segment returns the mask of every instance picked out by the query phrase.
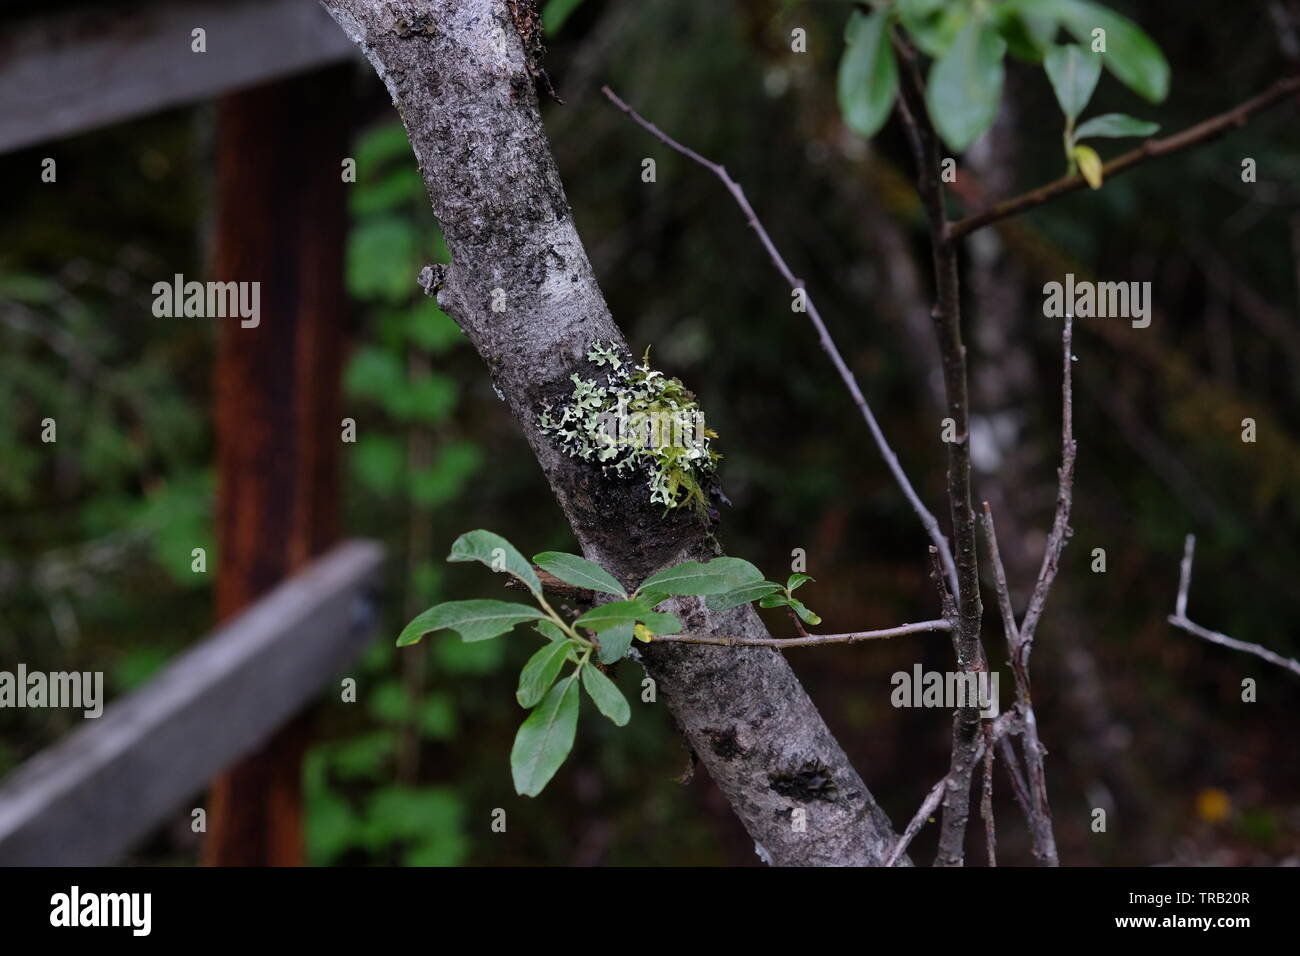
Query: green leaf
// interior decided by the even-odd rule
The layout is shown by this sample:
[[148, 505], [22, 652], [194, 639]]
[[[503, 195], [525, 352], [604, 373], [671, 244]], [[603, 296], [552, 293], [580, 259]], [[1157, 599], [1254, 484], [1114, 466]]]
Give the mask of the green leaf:
[[582, 2], [582, 0], [547, 0], [542, 10], [542, 23], [544, 35], [549, 38], [557, 33], [563, 24]]
[[568, 636], [552, 620], [541, 620], [534, 626], [538, 631], [550, 641], [564, 643], [569, 641]]
[[784, 593], [774, 593], [762, 598], [759, 602], [759, 606], [763, 608], [772, 608], [776, 607], [789, 606], [792, 599], [788, 598]]
[[676, 616], [670, 613], [653, 613], [643, 618], [638, 624], [654, 634], [676, 634], [682, 632], [682, 624]]
[[898, 0], [896, 7], [900, 21], [917, 45], [927, 56], [938, 58], [946, 52], [970, 15], [970, 6], [964, 3], [952, 3], [947, 0]]
[[809, 575], [802, 573], [794, 573], [787, 579], [786, 590], [791, 592], [806, 583], [815, 580]]
[[1109, 113], [1092, 118], [1081, 124], [1075, 131], [1075, 141], [1089, 138], [1149, 137], [1160, 130], [1159, 124], [1145, 121], [1123, 114]]
[[473, 442], [465, 440], [453, 440], [443, 444], [433, 465], [429, 468], [409, 471], [407, 475], [410, 496], [415, 503], [432, 507], [448, 503], [460, 493], [473, 475], [483, 464], [483, 454]]
[[594, 608], [578, 618], [574, 624], [599, 633], [613, 627], [640, 622], [656, 633], [678, 633], [682, 626], [673, 614], [653, 612], [642, 600], [635, 599], [609, 603]]
[[897, 0], [895, 5], [900, 15], [905, 17], [914, 18], [928, 17], [940, 11], [949, 0]]
[[624, 695], [610, 679], [593, 666], [587, 666], [582, 669], [582, 684], [600, 712], [618, 726], [625, 726], [630, 718], [630, 708]]
[[403, 474], [405, 463], [405, 451], [397, 439], [387, 435], [373, 435], [363, 434], [355, 444], [351, 460], [353, 470], [362, 483], [370, 490], [381, 496], [393, 493]]
[[931, 68], [927, 89], [927, 104], [932, 121], [944, 142], [955, 152], [963, 151], [991, 126], [998, 112], [1004, 77], [1003, 58], [1007, 44], [990, 25], [974, 17], [963, 28], [950, 48]]
[[425, 635], [443, 629], [456, 631], [465, 642], [486, 640], [507, 632], [521, 622], [544, 618], [543, 612], [526, 605], [490, 599], [444, 602], [426, 610], [411, 621], [402, 631], [397, 641], [397, 646], [405, 646], [416, 643]]
[[479, 529], [462, 535], [453, 543], [448, 562], [479, 561], [495, 571], [506, 571], [524, 583], [534, 595], [540, 599], [542, 595], [540, 583], [532, 567], [515, 547], [502, 537], [491, 532]]
[[516, 735], [511, 753], [511, 770], [516, 793], [534, 797], [541, 792], [567, 757], [573, 745], [579, 709], [579, 695], [576, 671], [552, 687], [543, 700], [522, 723]]
[[792, 598], [789, 602], [790, 606], [804, 623], [813, 626], [821, 624], [822, 620], [820, 616], [810, 610], [800, 601]]
[[609, 628], [627, 623], [633, 623], [654, 612], [638, 598], [612, 602], [598, 606], [580, 616], [573, 622], [575, 626], [581, 626], [598, 633]]
[[1080, 42], [1091, 48], [1094, 29], [1100, 28], [1105, 31], [1106, 49], [1102, 56], [1104, 66], [1124, 84], [1149, 101], [1162, 102], [1168, 94], [1170, 72], [1168, 62], [1154, 41], [1131, 20], [1101, 5], [1083, 0], [1043, 0], [1043, 8], [1052, 12]]
[[521, 671], [516, 696], [517, 702], [527, 710], [537, 705], [554, 682], [568, 657], [568, 642], [550, 642], [537, 651], [529, 660]]
[[723, 594], [710, 596], [706, 600], [706, 606], [715, 611], [723, 611], [758, 600], [768, 595], [783, 590], [780, 584], [768, 581], [762, 581], [757, 583], [745, 585]]
[[1078, 45], [1054, 46], [1045, 56], [1044, 67], [1063, 112], [1070, 120], [1077, 118], [1092, 97], [1101, 73], [1101, 62], [1098, 56]]
[[415, 278], [423, 262], [419, 247], [419, 233], [412, 221], [397, 215], [369, 217], [349, 229], [346, 265], [347, 290], [358, 299], [379, 301], [395, 304], [410, 301], [417, 290]]
[[685, 595], [694, 596], [725, 593], [744, 585], [762, 580], [762, 574], [754, 565], [742, 559], [727, 557], [719, 557], [707, 562], [689, 561], [659, 572], [647, 579], [638, 590], [662, 592], [671, 595]]
[[1055, 36], [1058, 26], [1054, 16], [1042, 16], [1037, 6], [1038, 0], [1008, 0], [994, 8], [994, 14], [998, 19], [999, 32], [1008, 43], [1008, 52], [1019, 59], [1031, 63], [1041, 63]]
[[839, 104], [846, 124], [861, 135], [868, 137], [873, 136], [887, 120], [897, 94], [898, 84], [897, 68], [891, 44], [889, 25], [891, 16], [887, 10], [877, 10], [867, 16], [856, 10], [851, 14], [846, 35], [847, 45], [839, 63], [837, 88]]
[[603, 663], [608, 665], [622, 659], [627, 653], [635, 632], [635, 622], [626, 622], [603, 630], [599, 633], [597, 640], [599, 647], [599, 660]]
[[404, 385], [406, 380], [406, 372], [397, 355], [387, 349], [376, 346], [367, 346], [356, 351], [348, 363], [344, 376], [344, 390], [348, 396], [367, 398], [381, 403], [392, 389]]
[[1099, 155], [1091, 147], [1084, 145], [1076, 145], [1073, 149], [1071, 155], [1078, 165], [1079, 171], [1092, 189], [1099, 189], [1103, 185], [1104, 167]]
[[599, 565], [584, 558], [571, 554], [551, 551], [534, 555], [533, 562], [561, 580], [577, 587], [608, 593], [623, 598], [627, 598], [626, 591], [612, 575]]

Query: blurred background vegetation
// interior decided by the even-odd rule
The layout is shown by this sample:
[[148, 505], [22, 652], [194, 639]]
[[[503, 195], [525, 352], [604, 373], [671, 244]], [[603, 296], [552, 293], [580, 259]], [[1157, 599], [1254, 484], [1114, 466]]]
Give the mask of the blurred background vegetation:
[[[1300, 408], [1300, 132], [1289, 104], [1207, 148], [1160, 161], [969, 241], [964, 260], [980, 497], [994, 504], [1013, 589], [1023, 604], [1050, 524], [1059, 451], [1059, 328], [1041, 316], [1041, 284], [1075, 276], [1153, 283], [1156, 319], [1146, 331], [1099, 319], [1077, 324], [1075, 532], [1036, 647], [1035, 693], [1063, 862], [1070, 864], [1272, 863], [1300, 857], [1300, 763], [1289, 727], [1299, 692], [1293, 676], [1169, 628], [1184, 533], [1200, 536], [1190, 615], [1205, 625], [1293, 656], [1300, 650]], [[893, 121], [869, 144], [842, 127], [833, 85], [850, 3], [550, 0], [548, 70], [566, 104], [543, 106], [549, 136], [601, 285], [635, 353], [653, 344], [656, 364], [694, 389], [720, 437], [726, 547], [778, 577], [800, 547], [817, 582], [803, 591], [830, 633], [934, 616], [924, 538], [802, 316], [718, 181], [636, 129], [598, 93], [604, 82], [670, 133], [729, 168], [814, 296], [924, 499], [941, 512], [944, 460], [929, 322], [928, 256], [903, 136]], [[575, 546], [530, 453], [461, 332], [414, 284], [421, 265], [448, 257], [401, 128], [369, 69], [359, 66], [347, 278], [355, 314], [343, 399], [360, 437], [345, 448], [346, 530], [390, 547], [384, 626], [358, 666], [359, 704], [322, 700], [306, 772], [310, 858], [317, 864], [756, 864], [743, 830], [703, 771], [685, 782], [691, 757], [662, 707], [640, 704], [638, 667], [624, 662], [617, 676], [634, 708], [628, 728], [583, 720], [574, 755], [537, 801], [513, 795], [507, 756], [521, 713], [513, 700], [514, 674], [534, 647], [528, 635], [465, 645], [448, 636], [397, 652], [391, 640], [408, 617], [437, 600], [485, 595], [483, 574], [442, 560], [457, 534], [481, 526], [506, 535], [527, 553]], [[12, 190], [0, 231], [0, 660], [45, 670], [105, 670], [111, 699], [139, 685], [212, 626], [211, 577], [190, 572], [191, 548], [213, 548], [212, 323], [152, 317], [152, 282], [204, 271], [212, 110], [198, 105], [0, 158], [6, 182], [29, 181], [43, 156], [57, 149], [60, 188]], [[947, 765], [948, 714], [889, 707], [890, 674], [912, 666], [947, 667], [949, 643], [937, 637], [797, 653], [790, 660], [875, 795], [900, 826]], [[1139, 112], [1172, 132], [1260, 91], [1286, 69], [1286, 47], [1266, 4], [1117, 4], [1158, 40], [1174, 69], [1170, 100], [1151, 108], [1104, 75], [1092, 111]], [[1010, 66], [999, 123], [962, 161], [964, 187], [995, 198], [1061, 175], [1060, 116], [1041, 70]], [[72, 729], [67, 711], [0, 710], [0, 774]], [[137, 853], [136, 862], [191, 862], [198, 851], [185, 812]], [[999, 775], [1000, 846], [1007, 863], [1030, 859], [1019, 816]], [[993, 605], [986, 596], [986, 646], [1002, 658]], [[57, 445], [37, 441], [44, 417], [58, 420]], [[1242, 677], [1259, 680], [1258, 703], [1240, 702]], [[1244, 415], [1259, 421], [1257, 444], [1239, 441]], [[1241, 158], [1258, 160], [1259, 183], [1241, 183]], [[1107, 833], [1090, 832], [1093, 807], [1108, 809]], [[807, 30], [808, 53], [791, 52], [793, 28]], [[490, 813], [505, 808], [508, 833], [491, 833]], [[641, 182], [643, 158], [657, 159], [657, 182]], [[1090, 570], [1097, 547], [1106, 549], [1106, 573]]]

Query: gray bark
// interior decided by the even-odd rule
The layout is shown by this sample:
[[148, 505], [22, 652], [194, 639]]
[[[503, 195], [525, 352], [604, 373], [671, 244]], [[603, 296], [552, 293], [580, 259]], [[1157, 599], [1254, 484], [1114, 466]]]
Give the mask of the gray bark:
[[[595, 340], [625, 343], [606, 306], [579, 236], [542, 127], [532, 78], [504, 0], [321, 0], [325, 7], [372, 63], [402, 117], [453, 261], [425, 270], [420, 281], [458, 323], [479, 352], [533, 450], [586, 556], [632, 586], [660, 567], [721, 552], [708, 521], [683, 508], [664, 516], [661, 506], [650, 504], [644, 483], [604, 478], [599, 469], [563, 454], [537, 428], [540, 404], [567, 396], [573, 371], [590, 372], [584, 356]], [[758, 845], [759, 855], [778, 865], [875, 865], [882, 861], [896, 837], [891, 826], [780, 653], [769, 649], [650, 645], [643, 651], [644, 664], [698, 756]], [[688, 632], [764, 636], [766, 630], [750, 606], [723, 613], [709, 612], [698, 599], [682, 599], [677, 609]], [[806, 832], [797, 832], [791, 822], [795, 808], [806, 810]], [[496, 288], [506, 293], [506, 311], [491, 311]]]

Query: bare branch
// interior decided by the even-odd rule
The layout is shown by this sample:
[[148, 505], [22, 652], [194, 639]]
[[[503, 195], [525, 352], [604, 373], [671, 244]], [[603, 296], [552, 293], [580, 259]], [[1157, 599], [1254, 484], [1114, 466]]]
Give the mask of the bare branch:
[[[972, 500], [966, 351], [961, 332], [959, 275], [956, 248], [950, 241], [941, 172], [941, 156], [937, 136], [929, 120], [915, 48], [898, 34], [893, 38], [901, 66], [899, 112], [912, 149], [917, 171], [917, 191], [928, 217], [936, 298], [932, 312], [941, 358], [947, 414], [955, 424], [955, 440], [947, 442], [947, 493], [953, 532], [957, 570], [957, 625], [953, 639], [958, 668], [964, 673], [986, 669], [980, 634], [983, 612], [980, 594], [977, 535]], [[966, 705], [958, 710], [953, 723], [953, 742], [936, 865], [961, 866], [966, 827], [969, 818], [970, 788], [978, 748], [981, 744], [979, 708]]]
[[1013, 748], [1008, 734], [1000, 739], [998, 743], [1003, 759], [1003, 765], [1011, 782], [1014, 795], [1027, 821], [1032, 819], [1031, 815], [1032, 809], [1027, 786], [1016, 754]]
[[1061, 553], [1072, 532], [1069, 526], [1075, 461], [1077, 447], [1073, 435], [1072, 392], [1072, 317], [1067, 315], [1063, 329], [1062, 436], [1062, 463], [1059, 473], [1056, 514], [1038, 579], [1019, 629], [1018, 653], [1026, 667], [1036, 627], [1057, 572]]
[[655, 635], [650, 643], [676, 643], [733, 647], [771, 647], [780, 649], [838, 644], [852, 644], [870, 640], [884, 639], [934, 631], [951, 631], [951, 623], [945, 620], [931, 620], [917, 623], [910, 623], [887, 629], [824, 635], [812, 635], [789, 639], [733, 637], [729, 636], [680, 634], [674, 635]]
[[908, 846], [937, 808], [943, 795], [948, 779], [945, 775], [930, 791], [896, 843], [883, 862], [883, 867], [893, 867], [905, 851]]
[[1190, 585], [1191, 573], [1194, 556], [1195, 537], [1192, 533], [1185, 536], [1185, 546], [1184, 555], [1180, 564], [1180, 580], [1176, 603], [1175, 618], [1185, 618]]
[[1008, 647], [1013, 659], [1019, 642], [1019, 633], [1011, 600], [1004, 566], [1001, 557], [989, 503], [984, 500], [983, 505], [985, 534], [990, 553], [990, 562], [994, 572], [996, 592]]
[[853, 374], [842, 357], [803, 281], [796, 277], [778, 250], [750, 204], [741, 186], [729, 176], [724, 167], [709, 160], [690, 148], [678, 142], [641, 116], [606, 85], [601, 92], [636, 123], [667, 146], [714, 173], [728, 190], [762, 243], [776, 269], [793, 290], [801, 290], [808, 317], [815, 327], [821, 344], [862, 415], [880, 452], [896, 482], [938, 550], [944, 565], [949, 587], [955, 595], [958, 588], [956, 568], [949, 543], [933, 514], [924, 506], [883, 433]]
[[992, 807], [994, 750], [990, 738], [986, 736], [984, 759], [984, 767], [983, 786], [981, 804], [981, 814], [985, 827], [985, 833], [989, 867], [993, 868], [997, 867], [996, 858], [996, 842], [995, 827]]
[[1300, 676], [1300, 661], [1284, 657], [1258, 644], [1240, 641], [1218, 632], [1210, 630], [1194, 623], [1186, 617], [1186, 611], [1196, 536], [1188, 534], [1185, 540], [1185, 551], [1180, 567], [1180, 580], [1175, 613], [1167, 618], [1170, 624], [1209, 642], [1253, 655]]
[[[1300, 76], [1290, 76], [1277, 81], [1269, 89], [1232, 109], [1163, 139], [1153, 139], [1104, 165], [1103, 178], [1107, 181], [1124, 172], [1150, 160], [1186, 149], [1216, 138], [1233, 129], [1244, 125], [1254, 116], [1300, 91]], [[1036, 207], [1050, 200], [1082, 188], [1087, 184], [1080, 174], [1063, 177], [951, 224], [947, 234], [950, 240], [954, 241], [993, 223]]]
[[1062, 334], [1063, 358], [1062, 403], [1062, 465], [1058, 473], [1057, 506], [1053, 526], [1035, 588], [1021, 624], [1017, 628], [999, 548], [991, 508], [984, 502], [984, 525], [1016, 688], [1017, 731], [1021, 736], [1029, 782], [1028, 789], [1019, 779], [1012, 746], [1006, 740], [1004, 751], [1019, 801], [1029, 826], [1033, 853], [1040, 865], [1055, 866], [1059, 864], [1047, 791], [1044, 762], [1046, 751], [1039, 739], [1031, 692], [1028, 665], [1034, 632], [1058, 570], [1060, 556], [1071, 532], [1069, 527], [1076, 448], [1073, 436], [1072, 387], [1072, 319], [1067, 315]]
[[1000, 555], [992, 513], [989, 504], [984, 502], [984, 526], [994, 570], [1016, 688], [1015, 720], [1008, 724], [1007, 733], [1021, 734], [1030, 781], [1028, 788], [1021, 777], [1014, 749], [1006, 737], [1001, 738], [1003, 753], [1017, 798], [1029, 826], [1034, 856], [1041, 865], [1059, 866], [1046, 787], [1043, 760], [1046, 752], [1039, 741], [1028, 676], [1028, 654], [1019, 652], [1025, 642], [1018, 635]]

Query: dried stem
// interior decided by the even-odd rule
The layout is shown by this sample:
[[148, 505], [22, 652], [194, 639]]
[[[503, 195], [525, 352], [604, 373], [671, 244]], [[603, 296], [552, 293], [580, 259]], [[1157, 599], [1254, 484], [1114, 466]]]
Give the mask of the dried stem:
[[992, 808], [994, 748], [986, 737], [984, 757], [984, 767], [983, 786], [981, 804], [981, 814], [985, 827], [985, 833], [989, 867], [993, 868], [997, 867], [996, 858], [996, 838], [993, 812]]
[[949, 778], [945, 777], [933, 786], [898, 840], [883, 862], [883, 867], [892, 867], [905, 852], [908, 846], [937, 808], [943, 796]]
[[[957, 571], [957, 625], [953, 641], [959, 670], [968, 673], [986, 668], [980, 637], [982, 614], [974, 511], [972, 507], [966, 350], [962, 339], [957, 251], [950, 241], [941, 172], [938, 137], [930, 123], [916, 53], [906, 40], [895, 36], [901, 75], [899, 110], [917, 166], [917, 190], [929, 222], [936, 300], [932, 313], [940, 350], [947, 413], [955, 425], [955, 440], [948, 442], [947, 494], [953, 530]], [[970, 787], [977, 751], [981, 746], [979, 708], [965, 705], [954, 716], [952, 749], [936, 865], [957, 866], [963, 863], [965, 831], [969, 817]]]
[[1008, 732], [1021, 734], [1030, 783], [1028, 788], [1020, 775], [1018, 762], [1009, 740], [1002, 739], [1003, 753], [1018, 801], [1029, 825], [1033, 853], [1040, 865], [1059, 866], [1046, 787], [1043, 760], [1046, 752], [1038, 738], [1028, 676], [1028, 654], [1016, 624], [990, 506], [984, 501], [984, 526], [992, 564], [1016, 688], [1015, 719]]
[[635, 122], [665, 145], [715, 174], [730, 193], [759, 239], [777, 270], [792, 289], [802, 291], [807, 314], [815, 328], [822, 346], [862, 415], [877, 447], [896, 482], [938, 550], [944, 565], [948, 585], [954, 594], [958, 591], [957, 572], [949, 543], [933, 514], [924, 506], [883, 433], [853, 374], [842, 357], [803, 281], [796, 277], [778, 250], [756, 214], [739, 183], [732, 179], [722, 165], [713, 162], [675, 140], [640, 115], [607, 86], [601, 89], [607, 98]]
[[[1255, 115], [1300, 92], [1300, 76], [1290, 76], [1277, 81], [1266, 91], [1225, 112], [1168, 137], [1150, 140], [1104, 165], [1103, 176], [1106, 181], [1147, 161], [1192, 147], [1216, 138], [1233, 129], [1244, 125]], [[954, 241], [993, 223], [1033, 208], [1060, 196], [1083, 188], [1087, 183], [1080, 174], [1063, 177], [1016, 197], [1000, 202], [986, 210], [952, 223], [947, 234], [950, 240]]]
[[1059, 865], [1047, 792], [1043, 759], [1047, 753], [1038, 737], [1036, 719], [1033, 708], [1028, 666], [1034, 633], [1059, 568], [1060, 555], [1071, 534], [1069, 519], [1071, 508], [1076, 446], [1073, 435], [1072, 366], [1072, 318], [1067, 315], [1062, 334], [1063, 360], [1062, 377], [1062, 465], [1058, 473], [1057, 505], [1052, 529], [1038, 578], [1022, 622], [1017, 626], [991, 509], [987, 501], [983, 503], [984, 527], [1003, 625], [1016, 686], [1015, 729], [1021, 736], [1029, 778], [1028, 793], [1020, 778], [1014, 750], [1004, 739], [1004, 753], [1016, 794], [1029, 825], [1034, 856], [1041, 865], [1054, 866]]
[[1282, 656], [1258, 644], [1240, 641], [1218, 632], [1210, 630], [1194, 623], [1186, 617], [1186, 611], [1196, 537], [1189, 533], [1185, 540], [1185, 551], [1180, 567], [1180, 580], [1175, 613], [1167, 618], [1169, 623], [1193, 635], [1215, 644], [1253, 655], [1300, 676], [1300, 661]]
[[838, 644], [849, 644], [936, 631], [949, 631], [952, 625], [946, 620], [930, 620], [885, 629], [826, 635], [812, 635], [789, 639], [767, 638], [750, 638], [710, 635], [679, 634], [675, 635], [654, 635], [652, 643], [676, 643], [733, 647], [771, 647], [780, 649]]
[[1035, 631], [1053, 582], [1058, 571], [1060, 555], [1072, 532], [1069, 526], [1075, 461], [1077, 448], [1073, 433], [1072, 394], [1072, 317], [1067, 315], [1063, 327], [1062, 432], [1062, 465], [1058, 472], [1057, 503], [1053, 526], [1035, 587], [1020, 626], [1018, 652], [1021, 665], [1026, 669]]

